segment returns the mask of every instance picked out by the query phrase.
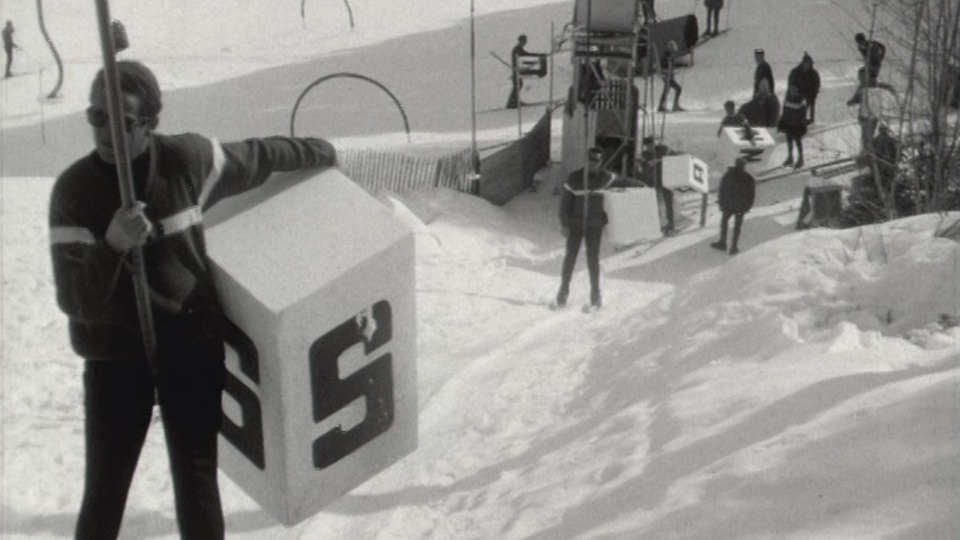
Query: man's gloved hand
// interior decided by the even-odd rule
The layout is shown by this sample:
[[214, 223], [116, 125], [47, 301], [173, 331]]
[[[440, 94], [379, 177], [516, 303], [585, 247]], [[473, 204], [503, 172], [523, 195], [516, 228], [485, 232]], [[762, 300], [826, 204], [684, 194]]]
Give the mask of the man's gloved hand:
[[153, 225], [144, 213], [145, 203], [138, 201], [136, 205], [131, 208], [121, 208], [116, 211], [109, 225], [105, 235], [105, 240], [111, 248], [118, 252], [124, 253], [135, 247], [144, 245], [153, 233]]

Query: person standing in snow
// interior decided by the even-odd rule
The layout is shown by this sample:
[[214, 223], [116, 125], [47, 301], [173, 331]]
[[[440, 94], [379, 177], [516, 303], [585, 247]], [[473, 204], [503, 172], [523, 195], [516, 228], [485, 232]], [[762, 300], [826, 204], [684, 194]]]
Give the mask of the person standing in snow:
[[[72, 347], [86, 361], [83, 378], [86, 448], [84, 493], [76, 527], [76, 540], [113, 540], [117, 538], [131, 481], [151, 420], [155, 397], [161, 410], [172, 474], [178, 526], [183, 540], [223, 540], [224, 522], [217, 478], [217, 441], [221, 418], [221, 394], [225, 384], [224, 321], [205, 247], [202, 211], [218, 200], [261, 185], [274, 172], [336, 165], [334, 146], [322, 139], [273, 137], [224, 144], [197, 134], [162, 135], [155, 132], [163, 102], [159, 85], [151, 70], [137, 61], [117, 62], [124, 118], [120, 124], [128, 139], [136, 205], [132, 208], [122, 207], [108, 112], [103, 70], [93, 80], [86, 117], [92, 128], [94, 151], [74, 163], [59, 176], [53, 188], [49, 210], [51, 252], [58, 304], [68, 317]], [[130, 267], [130, 250], [142, 247], [157, 338], [156, 375], [152, 372], [143, 343]]]
[[794, 86], [799, 90], [800, 94], [806, 102], [809, 114], [806, 124], [812, 124], [815, 120], [815, 104], [820, 88], [821, 83], [819, 73], [813, 66], [813, 60], [811, 56], [805, 52], [799, 65], [792, 69], [788, 76], [788, 88]]
[[[566, 249], [562, 267], [561, 284], [554, 303], [555, 307], [564, 307], [568, 300], [573, 272], [579, 252], [581, 243], [585, 240], [587, 263], [591, 286], [590, 305], [594, 308], [600, 308], [602, 304], [600, 280], [599, 254], [603, 230], [609, 220], [603, 206], [603, 192], [611, 188], [632, 186], [639, 187], [640, 183], [629, 180], [602, 169], [604, 156], [602, 148], [594, 147], [588, 150], [588, 162], [586, 171], [582, 168], [575, 170], [569, 174], [563, 188], [558, 214], [562, 233], [566, 238]], [[584, 182], [585, 171], [588, 179], [585, 187]]]
[[717, 133], [717, 137], [721, 136], [724, 127], [749, 127], [750, 125], [749, 121], [741, 114], [736, 112], [736, 106], [734, 101], [729, 100], [724, 103], [725, 115], [721, 122]]
[[857, 48], [865, 65], [858, 70], [858, 86], [852, 98], [846, 104], [850, 106], [860, 103], [862, 97], [862, 93], [865, 88], [880, 86], [892, 90], [894, 89], [888, 85], [879, 84], [878, 80], [880, 72], [885, 55], [886, 49], [885, 45], [878, 41], [867, 39], [863, 33], [856, 33], [855, 38]]
[[4, 78], [10, 78], [12, 75], [13, 50], [20, 50], [20, 47], [13, 41], [14, 27], [12, 21], [7, 20], [5, 26], [2, 31], [2, 38], [5, 56], [5, 73]]
[[666, 223], [662, 228], [664, 236], [671, 236], [675, 234], [674, 211], [673, 207], [674, 197], [673, 191], [663, 186], [663, 169], [662, 162], [664, 157], [676, 154], [665, 144], [657, 144], [653, 136], [648, 136], [643, 139], [643, 149], [641, 153], [640, 167], [641, 171], [641, 181], [649, 187], [655, 188], [664, 204]]
[[661, 112], [666, 112], [666, 101], [671, 88], [674, 90], [673, 111], [678, 112], [686, 111], [679, 104], [679, 99], [683, 89], [675, 79], [675, 68], [676, 70], [675, 58], [678, 48], [675, 42], [671, 40], [667, 45], [666, 50], [661, 60], [662, 76], [664, 81], [664, 87], [660, 99], [658, 110]]
[[[786, 134], [788, 146], [788, 156], [784, 162], [783, 167], [794, 166], [795, 169], [802, 169], [804, 162], [802, 140], [807, 131], [806, 103], [799, 89], [795, 86], [790, 86], [784, 101], [782, 114], [778, 126], [778, 131]], [[793, 148], [795, 144], [797, 148], [798, 157], [795, 165], [793, 158]]]
[[761, 48], [755, 49], [755, 59], [756, 65], [754, 77], [754, 84], [753, 97], [756, 98], [760, 92], [761, 85], [765, 80], [768, 89], [770, 93], [775, 93], [775, 85], [774, 78], [771, 66], [765, 59], [765, 51]]
[[755, 195], [755, 179], [745, 168], [746, 161], [743, 157], [736, 161], [734, 166], [730, 167], [722, 177], [718, 194], [718, 202], [722, 213], [720, 235], [720, 239], [709, 246], [722, 251], [728, 250], [726, 241], [729, 219], [734, 216], [734, 228], [729, 252], [732, 256], [739, 252], [738, 244], [745, 213], [749, 212], [754, 203]]
[[[706, 29], [702, 37], [712, 36], [714, 37], [719, 34], [719, 14], [724, 5], [723, 0], [704, 0], [704, 4], [707, 10], [706, 21]], [[712, 26], [713, 30], [711, 32], [711, 18], [712, 20]]]
[[506, 105], [506, 109], [516, 109], [520, 104], [520, 100], [519, 93], [523, 86], [523, 81], [519, 71], [519, 57], [530, 54], [524, 49], [527, 42], [527, 36], [524, 34], [520, 34], [517, 43], [513, 48], [511, 52], [511, 72], [512, 90]]

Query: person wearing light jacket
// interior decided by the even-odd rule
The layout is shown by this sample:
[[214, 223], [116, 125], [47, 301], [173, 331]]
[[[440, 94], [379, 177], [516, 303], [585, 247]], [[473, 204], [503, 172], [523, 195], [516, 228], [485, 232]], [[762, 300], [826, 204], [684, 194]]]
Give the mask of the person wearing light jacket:
[[[182, 539], [222, 540], [224, 523], [217, 480], [217, 436], [221, 420], [221, 395], [225, 382], [223, 319], [204, 242], [203, 210], [218, 200], [261, 185], [273, 172], [333, 166], [337, 160], [334, 146], [320, 139], [271, 137], [224, 144], [197, 134], [163, 135], [155, 132], [162, 106], [160, 87], [153, 73], [140, 62], [117, 62], [124, 116], [119, 126], [127, 131], [136, 205], [122, 208], [114, 150], [112, 146], [103, 70], [95, 77], [86, 114], [92, 129], [95, 150], [74, 163], [58, 177], [52, 192], [49, 210], [51, 252], [58, 304], [68, 318], [72, 347], [86, 361], [83, 377], [86, 445], [85, 486], [74, 538], [81, 540], [112, 540], [117, 537], [130, 484], [151, 419], [155, 396], [161, 410], [170, 461], [179, 530]], [[130, 251], [142, 247], [157, 340], [157, 374], [148, 365], [130, 272]]]

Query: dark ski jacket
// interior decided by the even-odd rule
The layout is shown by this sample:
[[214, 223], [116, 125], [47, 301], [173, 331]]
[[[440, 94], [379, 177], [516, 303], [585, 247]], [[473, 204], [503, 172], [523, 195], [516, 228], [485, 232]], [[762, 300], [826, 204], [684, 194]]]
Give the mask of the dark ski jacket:
[[[196, 134], [169, 136], [153, 134], [149, 150], [132, 162], [136, 199], [146, 203], [146, 214], [153, 223], [156, 234], [143, 248], [152, 306], [158, 330], [171, 320], [190, 331], [186, 338], [221, 335], [221, 310], [214, 286], [204, 240], [202, 211], [220, 199], [251, 189], [265, 182], [272, 172], [335, 165], [336, 151], [326, 140], [275, 137], [223, 144]], [[116, 166], [105, 162], [94, 152], [74, 163], [55, 181], [49, 211], [50, 238], [54, 278], [59, 306], [68, 317], [71, 342], [78, 355], [92, 361], [144, 356], [135, 296], [126, 256], [114, 251], [105, 240], [106, 230], [121, 202]]]
[[762, 80], [767, 80], [769, 84], [769, 89], [771, 93], [775, 93], [775, 88], [774, 78], [771, 66], [767, 61], [763, 61], [756, 66], [754, 80], [754, 96], [758, 96], [760, 84]]
[[636, 183], [620, 178], [608, 171], [602, 170], [589, 173], [588, 184], [588, 189], [584, 191], [584, 169], [580, 168], [570, 173], [564, 185], [559, 208], [559, 218], [562, 226], [581, 231], [584, 227], [584, 202], [587, 201], [586, 208], [586, 228], [604, 227], [608, 222], [608, 217], [604, 209], [603, 198], [604, 192], [609, 189], [637, 185]]
[[755, 201], [755, 178], [745, 170], [739, 170], [734, 166], [730, 166], [721, 179], [718, 195], [719, 207], [723, 213], [740, 214], [749, 212]]
[[778, 98], [773, 94], [759, 96], [746, 103], [738, 109], [737, 113], [745, 117], [751, 126], [758, 127], [776, 127], [778, 124], [781, 106]]
[[812, 67], [808, 70], [799, 65], [791, 70], [788, 77], [788, 86], [796, 86], [800, 92], [801, 96], [809, 103], [814, 103], [820, 91], [821, 81], [818, 71]]
[[865, 41], [857, 43], [858, 50], [867, 63], [872, 68], [879, 69], [881, 66], [885, 56], [886, 48], [882, 43], [874, 40], [865, 40]]

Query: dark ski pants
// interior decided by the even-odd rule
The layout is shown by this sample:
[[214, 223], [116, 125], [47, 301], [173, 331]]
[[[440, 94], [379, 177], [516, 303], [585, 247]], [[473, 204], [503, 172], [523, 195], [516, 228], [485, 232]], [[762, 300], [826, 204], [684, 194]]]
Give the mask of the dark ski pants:
[[[720, 8], [712, 8], [708, 7], [707, 10], [706, 23], [707, 27], [704, 36], [712, 33], [715, 34], [719, 33], [719, 20]], [[711, 18], [713, 23], [713, 29], [711, 32]]]
[[796, 145], [798, 156], [798, 163], [804, 161], [803, 153], [802, 136], [787, 134], [788, 152], [788, 161], [793, 161], [793, 149]]
[[511, 76], [512, 85], [512, 89], [506, 105], [506, 109], [515, 109], [521, 104], [520, 95], [520, 91], [523, 87], [523, 81], [522, 77], [514, 71], [514, 75]]
[[559, 295], [565, 299], [569, 293], [570, 285], [580, 248], [581, 243], [585, 236], [586, 242], [586, 256], [591, 288], [591, 302], [600, 299], [600, 273], [599, 256], [603, 227], [588, 227], [585, 235], [583, 229], [577, 228], [570, 228], [562, 270], [562, 279]]
[[11, 67], [12, 69], [13, 55], [13, 48], [5, 48], [5, 73], [4, 77], [6, 78], [12, 76]]
[[662, 91], [659, 104], [660, 108], [665, 108], [666, 103], [671, 87], [674, 91], [674, 97], [673, 106], [676, 110], [679, 104], [679, 99], [682, 92], [682, 88], [677, 82], [672, 74], [668, 76], [664, 74], [664, 87]]
[[[221, 395], [225, 378], [223, 341], [217, 339], [205, 339], [187, 350], [160, 353], [161, 370], [158, 379], [159, 401], [172, 475], [178, 525], [182, 540], [223, 540], [224, 524], [217, 477], [217, 440], [221, 417]], [[84, 374], [86, 450], [85, 488], [76, 530], [76, 540], [114, 540], [118, 536], [128, 493], [139, 456], [150, 424], [154, 401], [154, 384], [144, 359], [123, 358], [112, 360], [88, 360]]]
[[738, 242], [740, 237], [741, 229], [744, 218], [744, 213], [735, 213], [723, 212], [722, 216], [720, 236], [720, 242], [725, 245], [726, 241], [729, 221], [732, 215], [734, 218], [734, 227], [731, 245], [731, 249], [736, 249], [738, 246]]
[[664, 204], [664, 209], [666, 224], [663, 228], [664, 231], [673, 231], [675, 227], [674, 218], [674, 194], [672, 190], [662, 187], [659, 187], [659, 192]]

